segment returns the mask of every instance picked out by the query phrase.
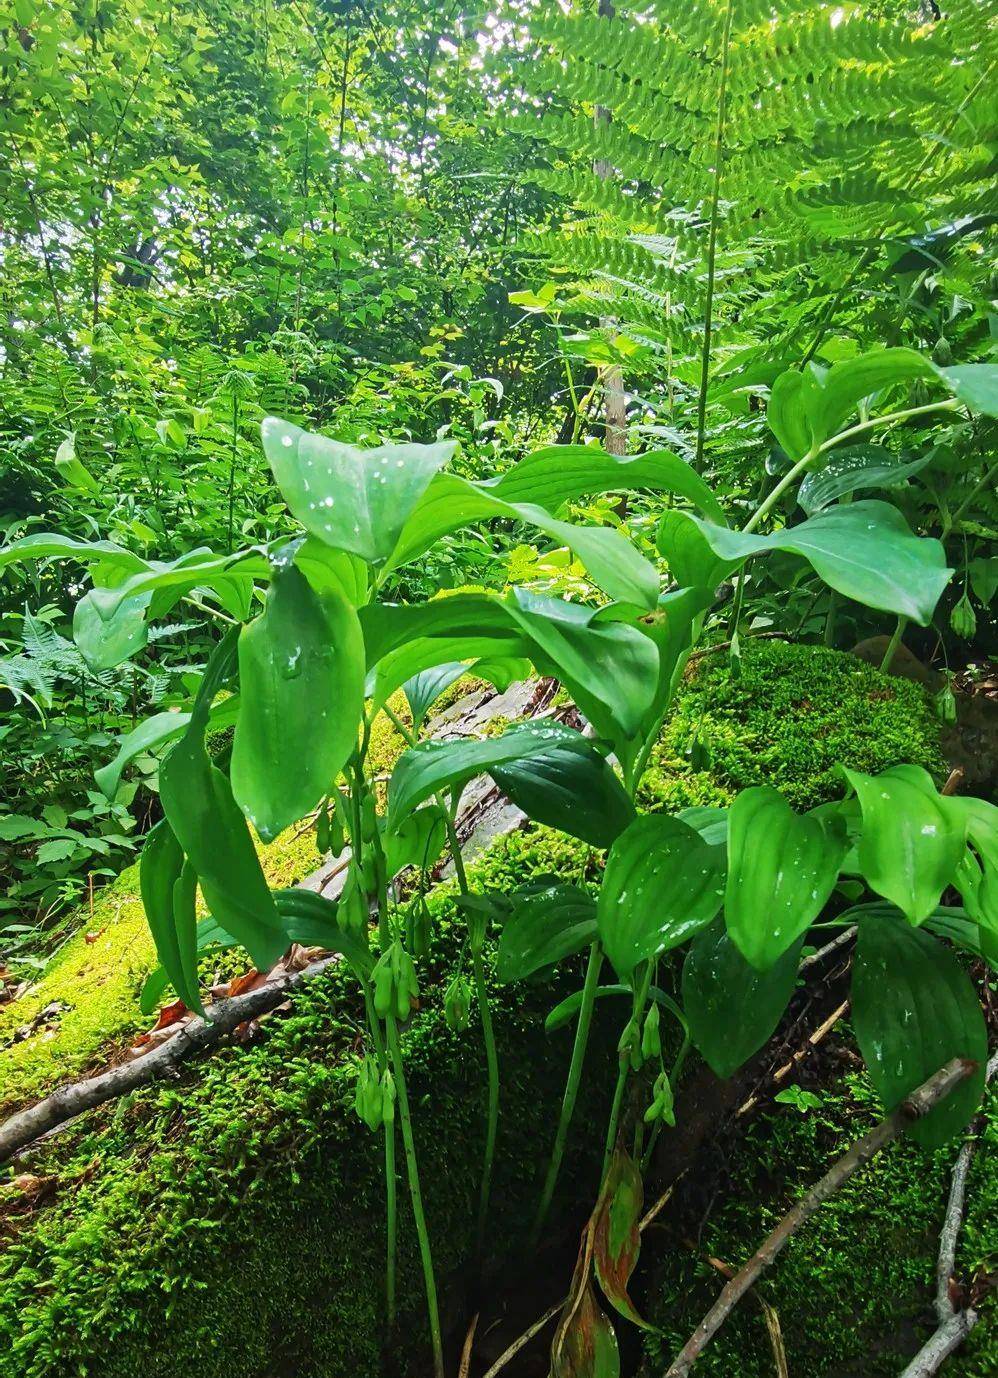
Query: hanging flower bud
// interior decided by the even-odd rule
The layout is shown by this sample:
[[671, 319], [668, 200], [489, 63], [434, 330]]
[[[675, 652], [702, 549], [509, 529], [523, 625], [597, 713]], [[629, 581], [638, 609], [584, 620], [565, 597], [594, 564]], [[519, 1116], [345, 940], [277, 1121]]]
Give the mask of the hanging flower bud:
[[445, 1021], [449, 1029], [459, 1033], [468, 1027], [470, 1020], [470, 1003], [471, 991], [469, 983], [461, 972], [457, 972], [449, 984], [445, 993], [444, 1008]]
[[954, 633], [962, 639], [969, 640], [973, 638], [977, 629], [977, 621], [975, 612], [965, 589], [962, 595], [950, 612], [950, 625]]

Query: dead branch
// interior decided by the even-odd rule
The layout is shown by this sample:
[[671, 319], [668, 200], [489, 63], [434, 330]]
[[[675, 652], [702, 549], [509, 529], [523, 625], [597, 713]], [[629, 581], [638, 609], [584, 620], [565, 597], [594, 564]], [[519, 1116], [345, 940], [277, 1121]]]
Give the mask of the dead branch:
[[22, 1148], [62, 1124], [95, 1107], [163, 1077], [175, 1076], [180, 1063], [214, 1046], [245, 1021], [252, 1020], [282, 1004], [290, 992], [319, 975], [340, 959], [332, 954], [309, 964], [301, 970], [287, 973], [254, 990], [209, 1005], [204, 1019], [197, 1017], [182, 1026], [174, 1037], [140, 1058], [118, 1065], [96, 1076], [64, 1085], [37, 1103], [9, 1117], [0, 1126], [0, 1164], [5, 1163]]
[[665, 1378], [685, 1378], [706, 1346], [745, 1294], [772, 1263], [795, 1232], [853, 1175], [884, 1147], [898, 1137], [912, 1121], [922, 1118], [975, 1070], [976, 1064], [967, 1059], [954, 1059], [911, 1093], [896, 1109], [842, 1155], [820, 1181], [788, 1212], [755, 1253], [722, 1291], [716, 1302], [667, 1371]]
[[[959, 1311], [955, 1306], [951, 1289], [956, 1269], [956, 1254], [958, 1239], [963, 1220], [968, 1174], [976, 1146], [976, 1134], [972, 1131], [962, 1146], [953, 1169], [947, 1207], [941, 1231], [936, 1271], [935, 1309], [938, 1323], [936, 1331], [904, 1370], [900, 1378], [929, 1378], [937, 1372], [942, 1362], [962, 1344], [980, 1319], [977, 1311], [970, 1307]], [[986, 1086], [998, 1070], [998, 1051], [988, 1061], [985, 1076]]]

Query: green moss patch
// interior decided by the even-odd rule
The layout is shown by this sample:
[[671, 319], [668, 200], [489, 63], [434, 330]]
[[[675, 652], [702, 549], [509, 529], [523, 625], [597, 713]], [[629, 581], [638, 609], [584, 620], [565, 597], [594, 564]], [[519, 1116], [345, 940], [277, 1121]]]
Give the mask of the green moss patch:
[[[800, 1378], [895, 1378], [936, 1326], [931, 1306], [938, 1241], [957, 1143], [931, 1156], [901, 1140], [885, 1150], [848, 1182], [789, 1243], [760, 1285], [760, 1295], [777, 1309], [790, 1372]], [[648, 1337], [643, 1375], [662, 1374], [717, 1296], [724, 1280], [706, 1260], [714, 1255], [735, 1268], [744, 1263], [791, 1205], [881, 1114], [865, 1076], [852, 1074], [820, 1090], [821, 1106], [803, 1113], [786, 1104], [759, 1118], [740, 1141], [726, 1147], [722, 1187], [716, 1199], [697, 1192], [679, 1216], [665, 1217], [645, 1306], [659, 1330]], [[980, 1286], [993, 1274], [998, 1254], [998, 1226], [994, 1209], [998, 1194], [998, 1098], [992, 1092], [968, 1187], [968, 1209], [958, 1257], [959, 1276]], [[696, 1365], [703, 1378], [772, 1378], [775, 1365], [761, 1309], [751, 1295], [736, 1309]], [[993, 1299], [984, 1301], [981, 1321], [964, 1348], [947, 1362], [945, 1373], [966, 1378], [988, 1378], [998, 1371], [998, 1332]], [[698, 1240], [697, 1256], [681, 1241]]]

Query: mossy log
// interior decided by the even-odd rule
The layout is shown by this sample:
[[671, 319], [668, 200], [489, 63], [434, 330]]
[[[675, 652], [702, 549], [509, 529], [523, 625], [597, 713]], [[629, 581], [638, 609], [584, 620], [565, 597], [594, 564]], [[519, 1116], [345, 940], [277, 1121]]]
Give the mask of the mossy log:
[[[378, 1145], [351, 1113], [354, 1058], [364, 1020], [347, 976], [334, 969], [295, 995], [290, 1012], [267, 1021], [256, 1043], [226, 1047], [179, 1078], [90, 1113], [35, 1149], [0, 1195], [6, 1241], [0, 1263], [0, 1378], [156, 1378], [195, 1368], [205, 1378], [353, 1378], [382, 1372], [383, 1169]], [[871, 771], [911, 759], [943, 776], [936, 725], [922, 690], [830, 651], [769, 643], [748, 650], [741, 679], [732, 683], [724, 666], [704, 662], [685, 687], [656, 752], [642, 800], [647, 808], [724, 801], [746, 784], [772, 782], [802, 806], [838, 793], [837, 761]], [[423, 1006], [406, 1033], [432, 1237], [440, 1274], [459, 1283], [446, 1289], [452, 1320], [462, 1305], [460, 1281], [470, 1250], [483, 1122], [484, 1056], [473, 1033], [456, 1038], [444, 1026], [440, 1005], [456, 944], [452, 890], [445, 882], [431, 896], [437, 934], [423, 983]], [[74, 939], [18, 1012], [5, 1012], [0, 1038], [58, 1001], [65, 1005], [52, 1025], [0, 1052], [6, 1103], [25, 1103], [68, 1075], [97, 1064], [141, 1027], [135, 998], [153, 957], [137, 906], [134, 877], [125, 874], [98, 906], [98, 940]], [[572, 1033], [543, 1034], [543, 1014], [580, 979], [571, 964], [552, 981], [496, 993], [503, 1099], [491, 1243], [496, 1264], [520, 1248], [536, 1197]], [[604, 1008], [587, 1068], [562, 1207], [590, 1196], [606, 1093], [613, 1074], [617, 1011]], [[475, 883], [504, 890], [540, 873], [579, 874], [585, 848], [530, 827], [494, 841], [475, 864]], [[422, 1353], [421, 1283], [408, 1221], [402, 1222], [403, 1329], [395, 1339], [393, 1363]], [[274, 885], [303, 876], [312, 839], [304, 836], [265, 859]], [[386, 739], [386, 761], [399, 745]], [[89, 993], [101, 1010], [84, 1009]]]

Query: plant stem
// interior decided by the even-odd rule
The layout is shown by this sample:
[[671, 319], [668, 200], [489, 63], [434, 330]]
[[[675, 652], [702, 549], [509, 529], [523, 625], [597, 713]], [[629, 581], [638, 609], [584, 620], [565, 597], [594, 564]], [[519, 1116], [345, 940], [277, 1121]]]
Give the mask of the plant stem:
[[401, 1049], [395, 1016], [390, 1012], [386, 1021], [388, 1047], [395, 1080], [398, 1112], [406, 1158], [410, 1194], [423, 1271], [434, 1360], [434, 1378], [444, 1378], [443, 1350], [436, 1285], [430, 1243], [422, 1201], [415, 1145]]
[[733, 0], [727, 0], [723, 33], [718, 98], [718, 111], [716, 128], [707, 269], [707, 283], [697, 424], [696, 461], [698, 468], [703, 455], [712, 328], [717, 231], [726, 111], [728, 63], [733, 9]]
[[594, 942], [590, 949], [571, 1060], [563, 1096], [559, 1120], [543, 1189], [532, 1229], [530, 1248], [532, 1254], [535, 1250], [550, 1207], [561, 1166], [577, 1098], [595, 1003], [603, 954], [599, 942]]
[[909, 619], [903, 615], [898, 615], [895, 629], [887, 646], [880, 668], [882, 673], [888, 673], [890, 669], [899, 646], [901, 642], [904, 631]]
[[957, 409], [961, 405], [956, 399], [944, 399], [938, 402], [905, 409], [861, 422], [818, 445], [813, 445], [804, 457], [796, 462], [765, 499], [742, 529], [744, 533], [752, 532], [772, 509], [787, 490], [815, 459], [828, 452], [840, 444], [870, 430], [921, 415], [931, 411]]
[[[628, 1048], [618, 1054], [618, 1076], [615, 1088], [607, 1130], [601, 1176], [601, 1182], [606, 1176], [616, 1141], [624, 1093], [630, 1070], [630, 1049]], [[647, 961], [640, 984], [636, 989], [630, 1022], [637, 1026], [646, 1003], [651, 980], [653, 962]]]
[[[396, 1316], [397, 1194], [396, 1150], [394, 1124], [386, 1121], [382, 1127], [384, 1144], [386, 1194], [386, 1314], [389, 1331], [394, 1327]], [[362, 984], [368, 1021], [376, 1051], [377, 1059], [383, 1073], [388, 1065], [387, 1053], [381, 1034], [380, 1023], [375, 1011], [369, 982], [363, 979]]]

